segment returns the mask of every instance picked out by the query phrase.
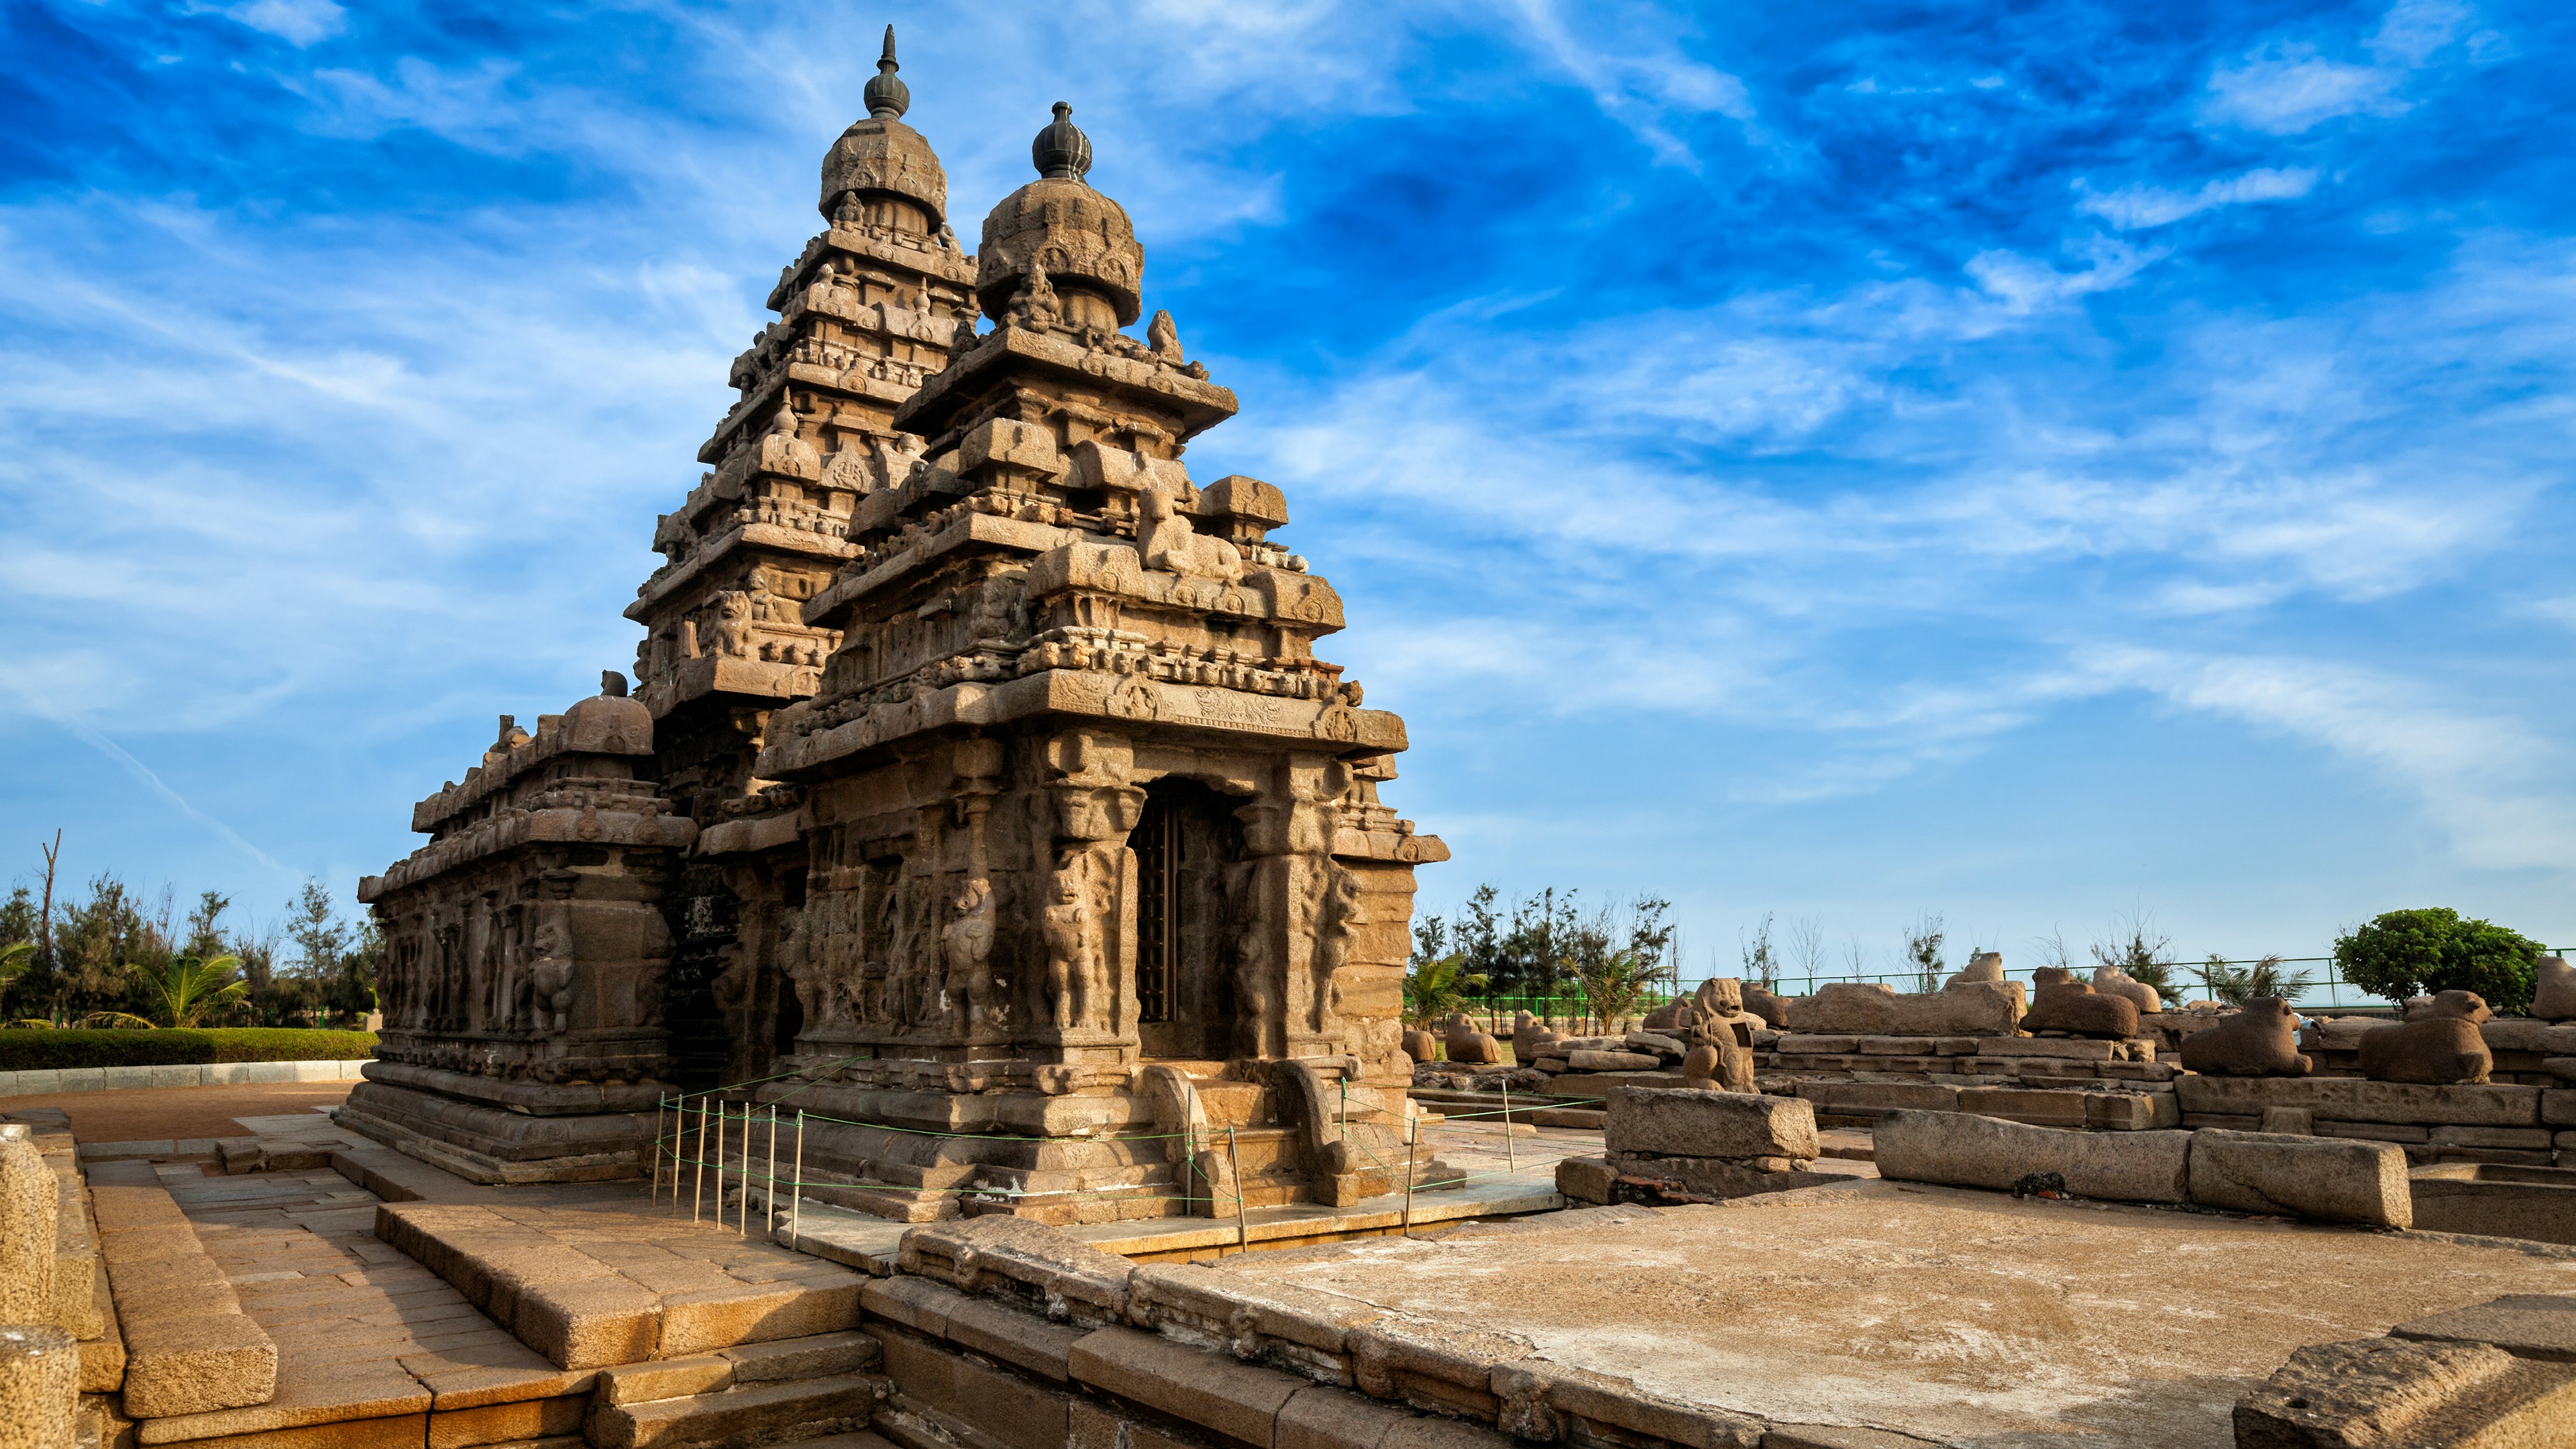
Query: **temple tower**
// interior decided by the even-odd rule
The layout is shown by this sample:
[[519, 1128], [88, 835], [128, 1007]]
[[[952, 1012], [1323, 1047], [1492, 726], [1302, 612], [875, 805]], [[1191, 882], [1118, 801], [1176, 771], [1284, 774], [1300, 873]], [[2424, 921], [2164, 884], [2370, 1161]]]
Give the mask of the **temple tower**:
[[[854, 553], [853, 521], [865, 500], [904, 481], [918, 455], [919, 439], [891, 425], [895, 413], [973, 327], [975, 270], [946, 223], [946, 175], [927, 140], [900, 120], [909, 105], [889, 25], [878, 74], [863, 91], [869, 115], [848, 127], [823, 160], [818, 208], [829, 224], [783, 272], [766, 305], [779, 315], [733, 363], [730, 380], [741, 396], [698, 454], [711, 469], [678, 509], [658, 519], [653, 546], [666, 557], [625, 612], [648, 631], [636, 654], [637, 692], [656, 720], [656, 774], [682, 811], [703, 827], [762, 806], [775, 788], [752, 771], [774, 709], [813, 694], [840, 631], [805, 621], [800, 610]], [[691, 863], [667, 902], [677, 946], [672, 978], [677, 1066], [684, 1081], [738, 1080], [765, 1073], [772, 1051], [794, 1040], [793, 1001], [765, 964], [776, 929], [771, 903], [804, 867], [794, 848]]]
[[791, 830], [803, 845], [802, 887], [779, 898], [776, 960], [798, 995], [797, 1081], [763, 1089], [780, 1100], [873, 1126], [818, 1126], [805, 1161], [820, 1195], [911, 1218], [996, 1210], [1083, 1221], [1231, 1207], [1233, 1189], [1205, 1134], [1236, 1126], [1250, 1201], [1350, 1200], [1397, 1185], [1410, 1063], [1397, 1048], [1415, 864], [1448, 855], [1376, 800], [1406, 733], [1312, 647], [1344, 623], [1336, 592], [1270, 535], [1289, 521], [1281, 491], [1247, 476], [1194, 482], [1182, 459], [1190, 440], [1237, 411], [1237, 399], [1186, 356], [1166, 312], [1137, 340], [1144, 258], [1124, 208], [1088, 184], [1091, 146], [1061, 103], [1031, 149], [1038, 175], [986, 217], [972, 289], [994, 331], [956, 336], [952, 360], [894, 413], [894, 426], [922, 440], [910, 474], [858, 501], [847, 563], [801, 607], [804, 627], [836, 641], [815, 696], [772, 713], [753, 773], [797, 789], [707, 831], [701, 857], [770, 851]]

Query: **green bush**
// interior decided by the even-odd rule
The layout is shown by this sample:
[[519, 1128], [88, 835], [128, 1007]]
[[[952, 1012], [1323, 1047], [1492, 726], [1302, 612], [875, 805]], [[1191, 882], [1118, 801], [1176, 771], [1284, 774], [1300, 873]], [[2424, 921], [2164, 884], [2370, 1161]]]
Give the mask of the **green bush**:
[[2423, 908], [2388, 912], [2336, 941], [2333, 959], [2344, 980], [2398, 1002], [2410, 996], [2452, 990], [2475, 991], [2497, 1012], [2518, 1012], [2530, 1005], [2541, 945], [2510, 930], [2481, 919], [2465, 919], [2449, 908]]
[[281, 1028], [101, 1030], [27, 1028], [0, 1030], [0, 1071], [87, 1067], [307, 1060], [365, 1060], [373, 1057], [377, 1036], [371, 1032]]

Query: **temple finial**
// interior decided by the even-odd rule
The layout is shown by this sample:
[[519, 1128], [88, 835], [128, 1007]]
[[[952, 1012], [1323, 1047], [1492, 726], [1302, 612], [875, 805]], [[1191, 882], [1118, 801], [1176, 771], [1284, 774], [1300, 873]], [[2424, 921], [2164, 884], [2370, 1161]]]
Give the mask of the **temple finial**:
[[1032, 143], [1032, 161], [1042, 178], [1084, 180], [1092, 161], [1091, 145], [1087, 137], [1070, 119], [1072, 107], [1060, 100], [1053, 105], [1053, 121], [1039, 132]]
[[864, 88], [863, 96], [872, 119], [898, 120], [909, 107], [908, 89], [895, 73], [899, 70], [893, 24], [886, 26], [884, 43], [877, 74]]

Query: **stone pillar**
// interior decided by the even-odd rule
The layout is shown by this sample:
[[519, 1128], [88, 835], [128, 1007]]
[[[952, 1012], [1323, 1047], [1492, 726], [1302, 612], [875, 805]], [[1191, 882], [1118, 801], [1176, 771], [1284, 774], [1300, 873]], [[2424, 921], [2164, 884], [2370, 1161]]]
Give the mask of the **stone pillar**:
[[33, 1141], [31, 1128], [23, 1123], [0, 1124], [0, 1324], [37, 1324], [51, 1321], [54, 1308], [53, 1279], [59, 1193], [56, 1180]]
[[80, 1359], [76, 1343], [61, 1328], [39, 1324], [0, 1325], [0, 1449], [73, 1449]]

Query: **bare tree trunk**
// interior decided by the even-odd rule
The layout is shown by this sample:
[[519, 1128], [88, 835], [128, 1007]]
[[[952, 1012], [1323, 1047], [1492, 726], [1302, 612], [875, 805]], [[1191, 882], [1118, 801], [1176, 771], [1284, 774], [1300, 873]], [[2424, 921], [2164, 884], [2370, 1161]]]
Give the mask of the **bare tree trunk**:
[[62, 831], [58, 828], [51, 846], [39, 845], [46, 862], [38, 939], [38, 959], [49, 973], [53, 968], [53, 959], [50, 935], [50, 913]]

